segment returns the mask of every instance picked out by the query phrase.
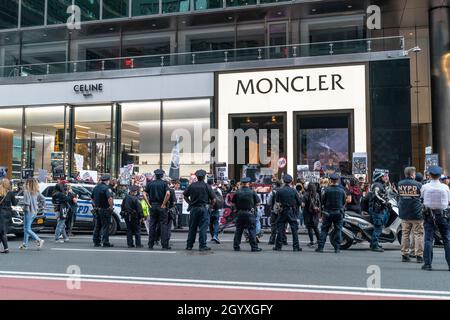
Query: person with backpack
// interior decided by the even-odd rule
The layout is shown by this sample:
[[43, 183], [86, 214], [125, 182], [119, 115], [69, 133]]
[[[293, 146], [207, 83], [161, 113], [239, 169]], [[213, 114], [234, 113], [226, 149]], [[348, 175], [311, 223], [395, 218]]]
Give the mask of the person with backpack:
[[347, 193], [347, 204], [346, 206], [347, 210], [354, 212], [358, 214], [361, 214], [361, 201], [362, 195], [358, 180], [353, 177], [349, 180], [349, 184], [348, 184], [346, 189]]
[[14, 194], [11, 190], [11, 185], [8, 179], [5, 178], [0, 181], [0, 239], [3, 245], [4, 250], [0, 253], [9, 254], [8, 242], [7, 237], [8, 227], [10, 223], [12, 215], [12, 206], [16, 206], [18, 202]]
[[[70, 199], [64, 192], [64, 187], [60, 184], [56, 184], [54, 193], [52, 197], [52, 205], [53, 203], [55, 214], [56, 212], [57, 223], [55, 231], [55, 241], [58, 243], [63, 243], [69, 241], [69, 238], [66, 232], [66, 220], [68, 217], [70, 209]], [[62, 235], [63, 239], [59, 239]]]
[[[269, 240], [268, 245], [275, 245], [278, 231], [277, 228], [277, 223], [279, 216], [280, 211], [281, 213], [281, 206], [275, 200], [277, 191], [281, 188], [281, 182], [277, 180], [274, 182], [272, 192], [269, 194], [267, 202], [271, 214], [270, 216], [271, 234]], [[283, 233], [282, 238], [283, 245], [287, 245], [287, 240], [286, 233]]]
[[[302, 205], [303, 209], [303, 213], [305, 221], [305, 225], [307, 229], [310, 242], [307, 247], [312, 247], [319, 243], [320, 237], [320, 233], [318, 227], [321, 216], [321, 207], [320, 196], [314, 183], [309, 183], [304, 196]], [[316, 238], [316, 242], [314, 242], [314, 234]]]
[[215, 242], [216, 244], [220, 244], [219, 235], [220, 217], [220, 213], [224, 206], [224, 200], [222, 192], [218, 187], [214, 185], [214, 180], [210, 177], [207, 182], [211, 186], [216, 197], [216, 200], [213, 206], [210, 207], [210, 223], [209, 227], [211, 238], [211, 242]]
[[[131, 186], [129, 193], [122, 202], [121, 207], [121, 217], [125, 220], [127, 227], [127, 242], [128, 248], [142, 248], [141, 237], [141, 221], [143, 217], [143, 212], [141, 204], [137, 196], [139, 190], [139, 186]], [[135, 245], [133, 239], [133, 235], [135, 238]]]
[[73, 237], [73, 233], [72, 232], [74, 225], [76, 221], [76, 216], [78, 209], [78, 196], [77, 194], [73, 192], [71, 185], [67, 185], [67, 195], [69, 199], [69, 202], [70, 208], [68, 216], [66, 220], [66, 226], [67, 234], [69, 237]]
[[40, 239], [32, 230], [32, 224], [37, 215], [38, 211], [42, 210], [45, 206], [45, 199], [42, 195], [39, 190], [39, 184], [37, 180], [33, 178], [28, 178], [25, 183], [24, 188], [23, 204], [24, 208], [24, 237], [23, 242], [19, 249], [24, 250], [28, 248], [29, 237], [31, 236], [36, 242], [38, 249], [43, 248], [44, 240]]

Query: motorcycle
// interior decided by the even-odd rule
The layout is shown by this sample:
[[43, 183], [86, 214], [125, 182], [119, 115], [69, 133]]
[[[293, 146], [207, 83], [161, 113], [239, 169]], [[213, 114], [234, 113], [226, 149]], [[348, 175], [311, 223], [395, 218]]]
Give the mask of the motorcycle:
[[[374, 227], [372, 223], [370, 215], [365, 212], [360, 214], [350, 211], [346, 211], [343, 223], [341, 249], [345, 250], [349, 249], [352, 245], [364, 242], [371, 242]], [[388, 201], [388, 208], [387, 221], [385, 222], [385, 226], [379, 238], [380, 243], [394, 243], [397, 239], [401, 244], [401, 220], [399, 217], [398, 203], [395, 197], [390, 197]], [[333, 227], [329, 233], [332, 244], [334, 245], [336, 237], [336, 231]]]

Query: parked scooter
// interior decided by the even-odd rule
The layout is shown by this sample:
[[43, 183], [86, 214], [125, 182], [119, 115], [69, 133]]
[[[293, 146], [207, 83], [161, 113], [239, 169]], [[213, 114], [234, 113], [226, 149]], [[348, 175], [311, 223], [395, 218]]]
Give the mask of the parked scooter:
[[[345, 250], [350, 248], [354, 244], [365, 242], [371, 242], [374, 227], [371, 221], [370, 215], [364, 212], [360, 214], [346, 210], [343, 223], [342, 236], [341, 249]], [[399, 218], [399, 214], [397, 201], [394, 197], [390, 197], [388, 203], [388, 217], [381, 235], [379, 239], [380, 243], [392, 243], [397, 240], [401, 241], [401, 219]], [[330, 233], [330, 239], [332, 239], [332, 244], [335, 243], [336, 232], [333, 227]]]

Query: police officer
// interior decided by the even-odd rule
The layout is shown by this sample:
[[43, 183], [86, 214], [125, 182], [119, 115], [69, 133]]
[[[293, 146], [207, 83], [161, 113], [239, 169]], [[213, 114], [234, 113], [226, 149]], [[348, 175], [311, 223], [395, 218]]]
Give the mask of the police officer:
[[323, 215], [323, 223], [321, 229], [320, 239], [318, 247], [315, 251], [322, 253], [324, 248], [330, 227], [333, 223], [336, 233], [336, 239], [332, 239], [336, 254], [340, 252], [340, 245], [342, 241], [342, 232], [344, 212], [344, 208], [346, 201], [346, 191], [339, 185], [340, 177], [336, 174], [330, 174], [330, 186], [325, 189], [322, 196], [322, 203], [324, 208]]
[[241, 178], [241, 188], [235, 194], [232, 201], [237, 210], [238, 215], [236, 221], [236, 229], [234, 239], [234, 251], [240, 251], [240, 245], [244, 229], [247, 229], [249, 234], [249, 242], [251, 246], [251, 251], [256, 252], [263, 251], [258, 246], [256, 239], [256, 207], [260, 205], [260, 200], [256, 192], [250, 189], [251, 178]]
[[[275, 199], [277, 191], [281, 188], [281, 183], [277, 180], [273, 185], [273, 190], [268, 199], [268, 205], [271, 213], [270, 218], [271, 230], [271, 234], [269, 240], [268, 245], [275, 245], [277, 233], [278, 232], [277, 225], [277, 221], [279, 217], [279, 215], [277, 211], [276, 213], [275, 207], [275, 203], [276, 203]], [[282, 239], [283, 245], [288, 245], [287, 240], [286, 234], [287, 233], [283, 232]]]
[[114, 204], [113, 199], [113, 195], [112, 191], [109, 186], [111, 178], [108, 174], [101, 177], [101, 182], [93, 189], [92, 194], [93, 205], [96, 212], [94, 216], [94, 228], [93, 241], [95, 247], [100, 247], [102, 242], [104, 247], [114, 247], [109, 241], [109, 235], [112, 216]]
[[169, 215], [167, 207], [168, 202], [170, 199], [170, 193], [168, 185], [163, 179], [165, 172], [162, 170], [158, 169], [154, 171], [155, 179], [147, 184], [144, 196], [150, 208], [150, 216], [149, 233], [148, 248], [152, 251], [157, 237], [157, 226], [160, 225], [161, 235], [161, 244], [163, 250], [171, 250], [169, 243], [169, 230], [170, 226]]
[[373, 177], [373, 183], [370, 190], [369, 195], [369, 212], [374, 227], [372, 235], [371, 243], [370, 247], [372, 251], [377, 252], [384, 252], [384, 249], [380, 246], [379, 242], [379, 238], [382, 232], [386, 213], [389, 205], [386, 187], [387, 177], [384, 173], [380, 172], [376, 172]]
[[424, 264], [421, 269], [428, 271], [432, 271], [433, 249], [433, 242], [436, 228], [440, 231], [444, 245], [445, 255], [449, 270], [450, 272], [450, 251], [449, 228], [448, 206], [450, 205], [450, 191], [449, 187], [439, 182], [439, 179], [442, 173], [442, 168], [436, 166], [432, 166], [427, 168], [432, 180], [421, 188], [421, 195], [425, 209], [425, 217], [424, 222], [425, 234], [424, 257]]
[[209, 204], [214, 205], [215, 201], [215, 195], [210, 185], [206, 184], [205, 179], [207, 173], [203, 170], [198, 170], [195, 174], [198, 181], [191, 184], [183, 193], [185, 200], [189, 205], [190, 216], [189, 223], [189, 231], [186, 250], [192, 250], [196, 238], [197, 230], [199, 228], [199, 251], [207, 251], [212, 250], [206, 245], [208, 228], [210, 219], [209, 214]]
[[[127, 243], [129, 248], [142, 248], [140, 231], [141, 221], [143, 217], [143, 212], [142, 207], [139, 200], [138, 201], [137, 195], [139, 188], [138, 186], [131, 186], [128, 196], [127, 194], [121, 204], [121, 217], [125, 220], [127, 227]], [[133, 240], [133, 235], [135, 236], [136, 242], [136, 246], [134, 245]]]
[[284, 186], [277, 191], [275, 201], [281, 204], [282, 210], [279, 215], [277, 222], [277, 231], [276, 246], [272, 249], [278, 252], [282, 250], [283, 235], [285, 232], [287, 222], [289, 224], [292, 232], [293, 242], [293, 251], [296, 252], [302, 251], [299, 244], [298, 234], [298, 230], [299, 226], [297, 221], [299, 213], [298, 211], [300, 206], [302, 202], [299, 196], [297, 191], [293, 188], [291, 186], [293, 179], [291, 175], [285, 175], [283, 178]]
[[[422, 184], [415, 180], [416, 172], [416, 167], [407, 167], [404, 172], [405, 174], [405, 179], [400, 181], [398, 185], [399, 201], [399, 216], [402, 221], [402, 239], [401, 244], [402, 262], [410, 262], [410, 252], [413, 251], [418, 263], [423, 263], [423, 237], [424, 233], [422, 209], [422, 203], [420, 197]], [[414, 247], [412, 247], [410, 239], [411, 233], [414, 235]]]

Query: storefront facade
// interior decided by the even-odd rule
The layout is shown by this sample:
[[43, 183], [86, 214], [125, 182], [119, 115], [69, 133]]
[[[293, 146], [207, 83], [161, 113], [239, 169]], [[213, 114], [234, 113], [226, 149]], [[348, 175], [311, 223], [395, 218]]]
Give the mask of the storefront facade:
[[122, 167], [132, 163], [138, 173], [149, 173], [159, 167], [168, 172], [173, 159], [173, 149], [178, 149], [180, 176], [188, 177], [199, 168], [214, 170], [216, 165], [228, 165], [228, 179], [236, 179], [256, 168], [267, 176], [280, 178], [285, 172], [296, 176], [298, 167], [307, 165], [312, 172], [319, 163], [324, 172], [351, 173], [353, 153], [366, 154], [368, 159], [368, 172], [376, 168], [389, 169], [395, 179], [400, 177], [402, 168], [411, 164], [411, 114], [409, 58], [400, 59], [321, 65], [262, 68], [175, 74], [101, 78], [93, 77], [79, 80], [0, 85], [1, 106], [0, 129], [1, 140], [0, 167], [8, 168], [8, 178], [21, 179], [23, 169], [30, 169], [35, 176], [46, 173], [51, 180], [65, 175], [75, 177], [86, 171], [95, 171], [99, 174], [109, 173], [117, 177]]

